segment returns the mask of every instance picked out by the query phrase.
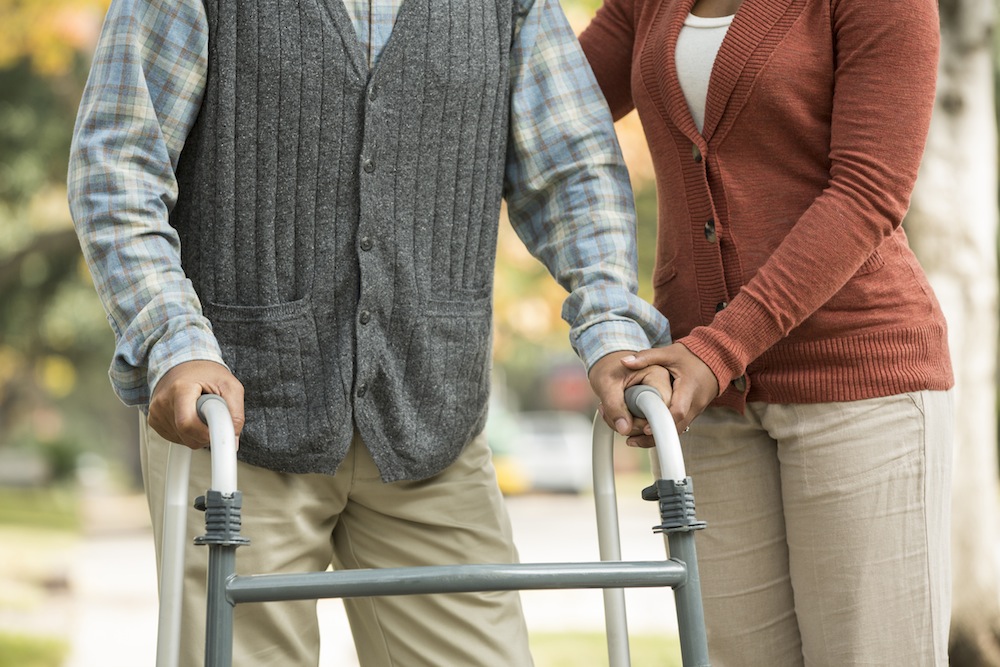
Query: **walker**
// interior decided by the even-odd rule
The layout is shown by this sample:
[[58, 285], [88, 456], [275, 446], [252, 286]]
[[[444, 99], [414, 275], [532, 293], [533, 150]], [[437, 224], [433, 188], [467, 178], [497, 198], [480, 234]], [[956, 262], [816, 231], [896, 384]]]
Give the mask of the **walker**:
[[[652, 428], [662, 478], [655, 482], [661, 521], [653, 530], [664, 534], [669, 556], [665, 561], [621, 561], [619, 529], [613, 463], [614, 432], [596, 415], [593, 428], [593, 468], [600, 562], [520, 564], [467, 564], [287, 574], [235, 575], [235, 550], [250, 541], [241, 536], [241, 495], [236, 482], [236, 446], [229, 409], [218, 395], [203, 395], [198, 402], [198, 413], [210, 428], [212, 487], [196, 504], [206, 512], [206, 533], [194, 541], [209, 548], [205, 667], [232, 667], [233, 613], [236, 604], [284, 600], [516, 590], [599, 588], [603, 589], [609, 667], [630, 667], [624, 588], [672, 586], [674, 592], [683, 667], [710, 667], [707, 648], [694, 536], [705, 524], [696, 519], [691, 477], [687, 476], [674, 421], [655, 388], [639, 385], [627, 389], [626, 400], [632, 413], [648, 420]], [[191, 449], [178, 445], [170, 450], [165, 493], [156, 667], [177, 667], [179, 659], [180, 602], [184, 568], [184, 546]]]

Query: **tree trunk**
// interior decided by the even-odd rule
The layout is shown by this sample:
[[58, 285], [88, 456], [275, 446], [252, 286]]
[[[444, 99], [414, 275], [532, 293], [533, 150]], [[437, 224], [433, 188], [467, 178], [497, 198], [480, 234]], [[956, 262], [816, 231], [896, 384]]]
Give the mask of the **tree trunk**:
[[937, 100], [927, 148], [906, 225], [913, 246], [939, 298], [949, 324], [949, 337], [956, 376], [956, 442], [954, 475], [952, 548], [954, 591], [950, 654], [953, 667], [1000, 667], [1000, 479], [998, 475], [996, 385], [998, 325], [997, 225], [997, 146], [993, 72], [993, 8], [991, 0], [940, 0], [942, 44]]

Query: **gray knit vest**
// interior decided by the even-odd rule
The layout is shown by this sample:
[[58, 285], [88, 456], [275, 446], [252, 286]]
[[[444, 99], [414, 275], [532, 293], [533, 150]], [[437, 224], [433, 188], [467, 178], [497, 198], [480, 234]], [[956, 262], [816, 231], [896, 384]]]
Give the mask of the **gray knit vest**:
[[205, 0], [209, 25], [209, 68], [205, 100], [178, 163], [179, 198], [170, 218], [180, 237], [183, 268], [197, 291], [227, 363], [245, 387], [246, 424], [240, 442], [240, 459], [276, 471], [334, 473], [345, 457], [356, 427], [386, 481], [427, 478], [447, 467], [484, 425], [488, 398], [492, 323], [492, 280], [507, 147], [513, 0], [405, 0], [377, 66], [371, 72], [342, 0]]

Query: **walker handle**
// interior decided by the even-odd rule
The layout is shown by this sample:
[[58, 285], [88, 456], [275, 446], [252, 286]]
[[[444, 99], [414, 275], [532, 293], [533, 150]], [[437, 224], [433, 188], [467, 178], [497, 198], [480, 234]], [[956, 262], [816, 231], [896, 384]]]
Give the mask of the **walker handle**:
[[653, 387], [646, 385], [633, 385], [625, 390], [625, 399], [630, 410], [635, 416], [646, 419], [652, 428], [661, 474], [661, 478], [683, 482], [687, 476], [679, 439], [674, 421], [659, 392]]
[[[597, 519], [599, 550], [602, 561], [621, 561], [621, 551], [613, 459], [615, 434], [598, 412], [595, 416], [593, 431], [593, 459], [594, 491]], [[625, 390], [626, 403], [633, 415], [647, 420], [651, 425], [663, 478], [684, 480], [686, 476], [679, 440], [671, 414], [656, 389], [646, 385], [635, 385]], [[627, 667], [631, 664], [628, 640], [627, 618], [624, 589], [603, 590], [609, 662], [610, 667]]]
[[211, 490], [219, 491], [225, 496], [231, 496], [237, 489], [236, 457], [237, 445], [232, 419], [227, 403], [221, 396], [214, 394], [204, 394], [197, 401], [197, 411], [200, 418], [208, 425], [210, 438], [212, 474]]
[[[192, 450], [183, 445], [175, 444], [169, 449], [165, 486], [165, 503], [163, 520], [156, 662], [156, 667], [177, 667], [179, 660], [182, 591], [184, 574], [184, 552], [187, 527], [187, 515], [191, 501], [189, 494], [189, 475]], [[196, 404], [197, 414], [209, 427], [212, 473], [212, 489], [230, 497], [236, 492], [236, 439], [229, 407], [222, 397], [214, 394], [200, 396]]]

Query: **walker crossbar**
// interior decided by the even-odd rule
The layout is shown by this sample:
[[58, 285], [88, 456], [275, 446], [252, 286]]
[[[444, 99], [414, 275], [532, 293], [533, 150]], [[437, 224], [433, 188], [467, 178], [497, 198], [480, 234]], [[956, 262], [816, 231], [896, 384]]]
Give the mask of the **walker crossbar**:
[[[240, 493], [235, 487], [235, 446], [216, 447], [213, 439], [213, 480], [203, 502], [220, 517], [206, 523], [206, 534], [196, 541], [209, 547], [205, 667], [232, 667], [233, 615], [235, 604], [269, 601], [519, 590], [604, 588], [609, 667], [626, 667], [630, 664], [623, 588], [671, 586], [674, 590], [683, 667], [709, 667], [694, 539], [695, 530], [705, 526], [693, 517], [693, 494], [689, 499], [690, 508], [681, 525], [661, 510], [662, 524], [655, 529], [665, 534], [670, 557], [662, 561], [621, 561], [613, 467], [614, 432], [598, 417], [594, 421], [593, 456], [600, 562], [511, 564], [467, 564], [284, 574], [235, 575], [235, 551], [247, 541], [240, 536]], [[633, 413], [647, 418], [652, 429], [661, 469], [672, 482], [690, 489], [673, 420], [655, 390], [643, 386], [630, 388], [627, 398]], [[162, 643], [179, 641], [176, 602], [179, 596], [161, 581], [161, 614], [156, 667], [175, 667], [178, 656], [176, 645], [167, 647]], [[199, 401], [199, 414], [209, 423], [211, 435], [233, 440], [231, 419], [223, 401], [214, 396]], [[183, 535], [183, 519], [170, 518], [164, 525]], [[178, 503], [168, 500], [167, 512], [177, 512]], [[175, 587], [183, 577], [173, 575], [169, 583]], [[175, 552], [164, 551], [164, 558], [177, 558]], [[166, 538], [164, 544], [173, 544], [177, 538]]]
[[642, 587], [677, 586], [687, 581], [687, 570], [683, 562], [668, 561], [514, 564], [477, 564], [350, 570], [293, 574], [270, 574], [233, 576], [226, 585], [227, 597], [232, 604], [287, 600], [520, 590], [605, 588], [609, 586]]

